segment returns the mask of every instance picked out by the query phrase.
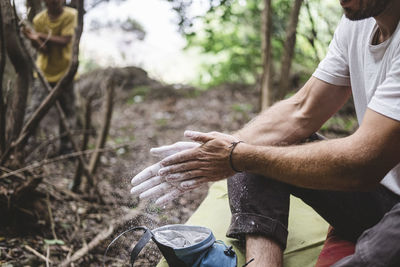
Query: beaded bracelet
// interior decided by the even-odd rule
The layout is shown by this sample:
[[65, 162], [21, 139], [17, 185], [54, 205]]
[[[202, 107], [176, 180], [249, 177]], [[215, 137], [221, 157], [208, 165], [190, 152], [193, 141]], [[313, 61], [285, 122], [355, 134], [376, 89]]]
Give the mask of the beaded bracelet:
[[236, 142], [232, 142], [230, 147], [228, 148], [232, 149], [230, 151], [229, 160], [230, 166], [232, 170], [239, 173], [239, 172], [243, 172], [238, 170], [233, 166], [233, 160], [232, 158], [233, 152], [236, 147], [239, 143], [243, 143], [243, 141], [234, 141]]

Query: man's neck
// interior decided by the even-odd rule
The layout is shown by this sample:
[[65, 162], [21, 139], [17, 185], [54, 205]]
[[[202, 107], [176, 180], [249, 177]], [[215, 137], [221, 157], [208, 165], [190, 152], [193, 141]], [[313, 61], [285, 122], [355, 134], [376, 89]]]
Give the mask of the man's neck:
[[48, 9], [47, 12], [49, 16], [50, 19], [53, 20], [57, 19], [63, 12], [64, 11], [64, 7], [63, 6], [61, 7], [60, 8], [56, 10], [52, 10]]
[[380, 34], [379, 37], [378, 43], [381, 43], [388, 39], [389, 39], [396, 29], [398, 24], [400, 20], [400, 1], [394, 0], [393, 0], [382, 13], [375, 17], [374, 17], [378, 25]]

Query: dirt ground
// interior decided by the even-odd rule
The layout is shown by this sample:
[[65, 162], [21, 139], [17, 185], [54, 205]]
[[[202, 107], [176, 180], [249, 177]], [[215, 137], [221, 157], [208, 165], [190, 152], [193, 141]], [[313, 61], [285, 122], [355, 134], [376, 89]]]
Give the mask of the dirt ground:
[[[103, 154], [101, 158], [101, 166], [97, 172], [98, 184], [104, 204], [99, 204], [96, 200], [85, 195], [75, 194], [68, 189], [74, 174], [77, 163], [73, 160], [67, 160], [47, 165], [43, 168], [44, 183], [39, 186], [38, 191], [48, 195], [48, 199], [44, 201], [45, 205], [39, 208], [37, 212], [51, 210], [51, 220], [48, 215], [26, 228], [8, 227], [0, 230], [0, 266], [46, 266], [46, 256], [53, 267], [72, 255], [79, 249], [86, 246], [98, 233], [106, 229], [113, 219], [121, 218], [127, 213], [137, 208], [140, 201], [129, 193], [131, 178], [145, 167], [158, 161], [149, 154], [149, 148], [173, 143], [182, 139], [184, 129], [207, 131], [215, 130], [229, 132], [236, 130], [255, 115], [257, 110], [257, 92], [251, 87], [226, 86], [205, 92], [189, 88], [156, 86], [156, 88], [141, 86], [131, 90], [121, 89], [117, 94], [110, 135], [107, 142], [108, 147], [120, 147]], [[167, 224], [184, 223], [202, 201], [207, 193], [207, 189], [200, 189], [186, 194], [163, 207], [156, 206], [151, 201], [144, 203], [144, 210], [127, 223], [115, 229], [113, 235], [75, 262], [73, 266], [101, 266], [105, 249], [112, 238], [131, 226], [142, 225], [152, 228]], [[106, 266], [127, 266], [129, 261], [129, 252], [133, 243], [139, 239], [139, 233], [122, 238], [110, 249], [106, 262]], [[135, 266], [155, 266], [161, 256], [154, 245], [149, 245], [141, 254]], [[101, 117], [101, 107], [94, 113], [98, 121]], [[48, 151], [55, 148], [51, 145], [47, 145]], [[52, 123], [51, 117], [47, 122]]]
[[[90, 243], [97, 234], [108, 229], [110, 222], [117, 220], [135, 209], [145, 207], [136, 216], [113, 231], [111, 236], [78, 259], [70, 266], [101, 266], [105, 249], [114, 237], [131, 226], [144, 225], [151, 228], [167, 224], [184, 223], [198, 206], [207, 194], [207, 189], [196, 190], [186, 194], [163, 207], [156, 206], [151, 201], [141, 204], [135, 196], [130, 195], [130, 179], [145, 167], [158, 161], [149, 154], [149, 148], [173, 143], [181, 140], [185, 129], [208, 131], [216, 130], [230, 133], [238, 129], [258, 113], [258, 91], [252, 86], [227, 85], [207, 91], [202, 91], [187, 87], [177, 86], [162, 86], [157, 83], [149, 83], [142, 85], [133, 84], [130, 88], [122, 87], [116, 91], [116, 99], [110, 134], [106, 146], [120, 148], [105, 152], [101, 158], [101, 166], [97, 172], [98, 186], [104, 203], [100, 203], [96, 200], [83, 194], [75, 194], [68, 189], [75, 171], [76, 163], [73, 159], [46, 165], [43, 171], [44, 181], [37, 190], [48, 195], [45, 206], [41, 209], [51, 213], [35, 223], [34, 227], [21, 230], [11, 226], [0, 230], [0, 263], [2, 267], [21, 266], [46, 266], [46, 257], [50, 266], [56, 266]], [[128, 266], [130, 249], [141, 235], [137, 234], [128, 234], [119, 240], [110, 250], [106, 259], [106, 266]], [[325, 133], [335, 136], [353, 131], [355, 126], [352, 118], [342, 117], [337, 118], [325, 127]], [[161, 256], [154, 245], [148, 245], [141, 254], [135, 266], [155, 266]], [[99, 105], [94, 112], [98, 124], [101, 117], [101, 109]]]

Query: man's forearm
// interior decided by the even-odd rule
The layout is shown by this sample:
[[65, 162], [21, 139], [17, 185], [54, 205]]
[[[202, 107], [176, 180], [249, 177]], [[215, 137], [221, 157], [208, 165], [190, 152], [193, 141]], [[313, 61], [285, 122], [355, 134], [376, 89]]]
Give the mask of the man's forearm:
[[234, 152], [233, 158], [236, 168], [249, 172], [257, 173], [286, 183], [301, 187], [326, 190], [353, 191], [368, 190], [374, 187], [385, 174], [382, 169], [375, 166], [377, 156], [367, 152], [364, 153], [365, 145], [355, 137], [351, 136], [350, 137], [312, 143], [303, 145], [283, 147], [261, 146], [256, 146], [245, 144], [238, 145]]

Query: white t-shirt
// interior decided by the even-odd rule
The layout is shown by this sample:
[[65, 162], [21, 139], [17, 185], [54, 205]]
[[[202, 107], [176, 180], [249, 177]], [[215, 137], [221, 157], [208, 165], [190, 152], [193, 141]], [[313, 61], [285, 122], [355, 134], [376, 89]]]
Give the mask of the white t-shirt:
[[[372, 45], [372, 40], [377, 28], [375, 19], [371, 18], [359, 21], [351, 21], [343, 16], [331, 42], [327, 56], [319, 65], [313, 76], [319, 79], [334, 85], [350, 86], [351, 84], [358, 122], [361, 125], [367, 107], [372, 110], [398, 121], [400, 121], [400, 22], [391, 38], [380, 44], [376, 45]], [[400, 163], [384, 177], [381, 183], [400, 196]]]

